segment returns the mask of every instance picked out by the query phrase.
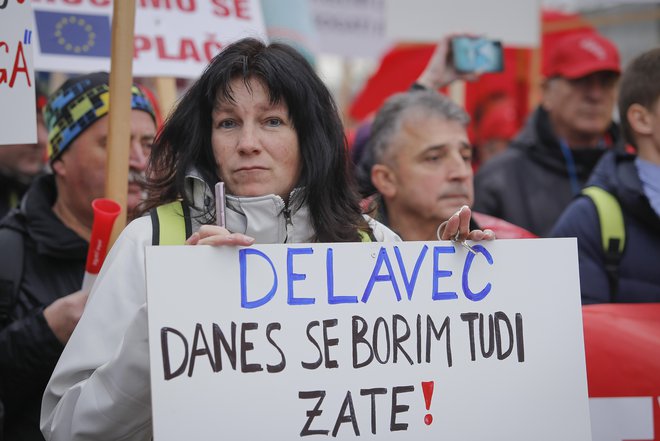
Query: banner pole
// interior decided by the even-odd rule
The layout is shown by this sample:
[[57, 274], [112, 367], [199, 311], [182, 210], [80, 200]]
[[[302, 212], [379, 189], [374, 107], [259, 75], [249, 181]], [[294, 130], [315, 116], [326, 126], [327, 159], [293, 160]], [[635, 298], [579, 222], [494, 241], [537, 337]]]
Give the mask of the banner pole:
[[176, 102], [177, 98], [176, 79], [173, 77], [156, 77], [155, 80], [156, 90], [158, 98], [159, 109], [164, 121], [166, 119]]
[[106, 197], [115, 201], [121, 206], [121, 211], [114, 225], [109, 244], [109, 249], [127, 223], [127, 213], [126, 209], [127, 201], [130, 146], [130, 133], [132, 69], [134, 46], [135, 0], [122, 0], [113, 2], [113, 14], [112, 27], [109, 114], [109, 122], [106, 173]]

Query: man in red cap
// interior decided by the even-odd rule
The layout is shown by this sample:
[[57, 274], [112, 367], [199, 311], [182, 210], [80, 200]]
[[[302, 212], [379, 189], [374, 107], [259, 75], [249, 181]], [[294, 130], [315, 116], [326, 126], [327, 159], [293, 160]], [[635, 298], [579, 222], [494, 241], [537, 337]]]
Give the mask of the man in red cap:
[[524, 228], [540, 236], [547, 236], [562, 211], [582, 188], [599, 158], [609, 148], [623, 144], [618, 128], [611, 119], [616, 97], [617, 84], [620, 74], [619, 52], [612, 42], [593, 32], [581, 32], [561, 38], [550, 51], [544, 70], [543, 98], [540, 105], [533, 113], [522, 130], [512, 142], [509, 149], [480, 168], [475, 178], [475, 210], [501, 218]]

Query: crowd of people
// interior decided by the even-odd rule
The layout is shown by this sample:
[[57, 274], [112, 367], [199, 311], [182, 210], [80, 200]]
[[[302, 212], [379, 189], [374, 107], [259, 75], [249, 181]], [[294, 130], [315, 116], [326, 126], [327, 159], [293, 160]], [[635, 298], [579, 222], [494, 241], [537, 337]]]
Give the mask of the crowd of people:
[[[660, 273], [655, 271], [660, 245], [660, 86], [655, 79], [660, 69], [660, 50], [647, 51], [622, 70], [616, 46], [599, 34], [569, 36], [555, 47], [545, 74], [542, 102], [508, 146], [499, 144], [474, 174], [474, 147], [468, 135], [469, 114], [437, 90], [456, 80], [477, 78], [454, 70], [448, 37], [440, 41], [426, 69], [409, 90], [390, 97], [360, 134], [360, 140], [349, 153], [343, 125], [331, 94], [305, 58], [285, 44], [246, 39], [227, 45], [183, 96], [159, 131], [154, 107], [140, 86], [132, 86], [128, 213], [131, 220], [111, 250], [91, 297], [81, 287], [93, 219], [91, 200], [104, 195], [109, 85], [108, 74], [100, 72], [71, 78], [49, 97], [43, 108], [43, 122], [48, 134], [48, 162], [43, 161], [43, 145], [14, 147], [38, 152], [36, 165], [0, 155], [6, 213], [0, 223], [0, 247], [3, 251], [0, 295], [0, 440], [148, 439], [152, 437], [144, 258], [146, 246], [157, 244], [163, 213], [172, 212], [181, 220], [180, 244], [226, 246], [279, 243], [433, 240], [475, 241], [509, 237], [577, 237], [583, 302], [660, 302]], [[218, 226], [214, 187], [220, 180], [226, 187], [225, 220]], [[611, 120], [618, 93], [620, 125]], [[621, 228], [611, 233], [609, 218], [620, 218]]]

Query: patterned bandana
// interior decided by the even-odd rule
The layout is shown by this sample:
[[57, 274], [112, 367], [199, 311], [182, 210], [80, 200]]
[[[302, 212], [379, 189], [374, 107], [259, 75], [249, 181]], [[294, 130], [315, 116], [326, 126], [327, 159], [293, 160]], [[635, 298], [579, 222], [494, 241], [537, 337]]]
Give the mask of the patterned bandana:
[[[43, 111], [45, 121], [49, 134], [49, 155], [51, 163], [57, 159], [71, 144], [78, 136], [99, 119], [107, 114], [109, 110], [109, 74], [104, 72], [98, 72], [67, 80], [56, 92], [51, 95]], [[137, 86], [133, 85], [131, 91], [131, 108], [147, 112], [156, 121], [153, 107], [145, 95]]]

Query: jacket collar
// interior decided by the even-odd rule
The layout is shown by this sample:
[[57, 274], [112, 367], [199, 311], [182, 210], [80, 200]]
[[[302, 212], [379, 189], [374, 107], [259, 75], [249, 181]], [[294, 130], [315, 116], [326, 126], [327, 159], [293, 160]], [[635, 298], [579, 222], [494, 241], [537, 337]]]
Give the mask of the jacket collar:
[[[226, 226], [229, 231], [245, 234], [254, 238], [257, 243], [296, 243], [313, 241], [315, 236], [309, 211], [307, 204], [303, 201], [304, 195], [302, 189], [296, 188], [290, 193], [288, 206], [280, 196], [274, 194], [255, 197], [242, 197], [226, 194]], [[190, 170], [186, 177], [185, 190], [187, 198], [192, 202], [191, 213], [192, 227], [193, 231], [197, 231], [201, 225], [214, 223], [213, 214], [215, 210], [215, 196], [209, 187], [196, 170]]]

